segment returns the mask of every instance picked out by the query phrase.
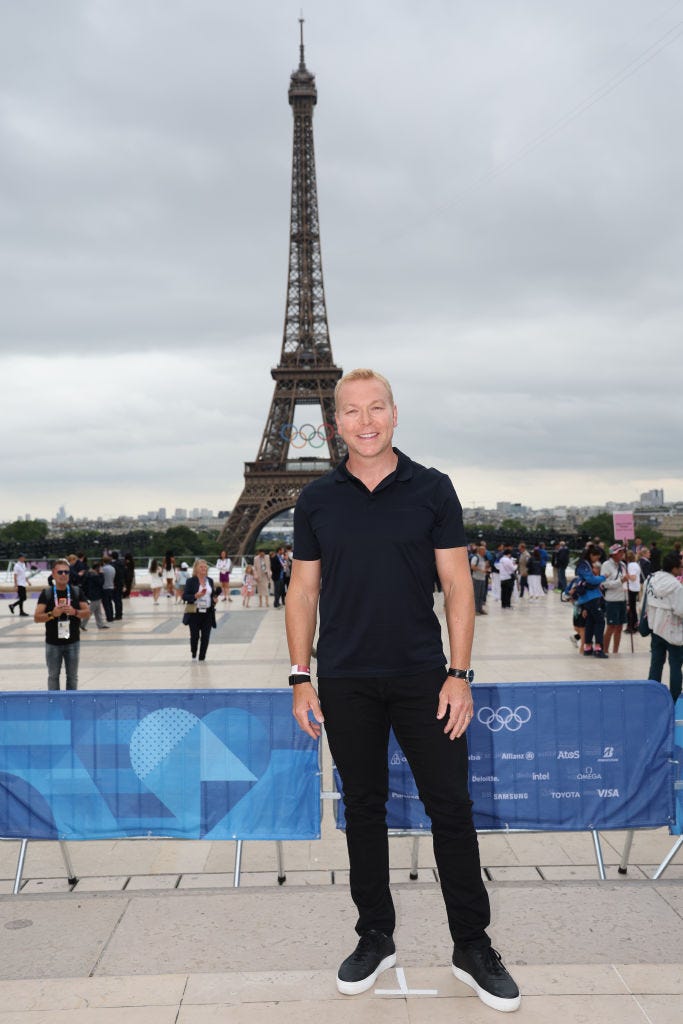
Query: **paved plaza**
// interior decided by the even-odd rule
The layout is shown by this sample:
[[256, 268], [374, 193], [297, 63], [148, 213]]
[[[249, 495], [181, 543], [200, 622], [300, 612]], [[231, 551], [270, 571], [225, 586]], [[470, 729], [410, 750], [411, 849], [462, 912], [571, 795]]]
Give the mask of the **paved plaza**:
[[[70, 843], [68, 849], [78, 883], [69, 884], [58, 843], [30, 842], [19, 896], [12, 895], [19, 843], [0, 842], [0, 1024], [109, 1024], [170, 1024], [307, 1022], [394, 1024], [477, 1024], [501, 1019], [451, 975], [449, 938], [429, 839], [420, 839], [418, 880], [409, 879], [412, 838], [391, 839], [392, 880], [398, 915], [398, 967], [382, 974], [374, 991], [350, 999], [335, 992], [335, 970], [355, 943], [344, 838], [334, 827], [331, 801], [325, 801], [321, 841], [284, 843], [285, 884], [278, 886], [275, 844], [245, 843], [240, 888], [234, 888], [235, 843], [148, 839]], [[627, 876], [618, 873], [625, 833], [601, 833], [608, 880], [599, 881], [591, 835], [571, 833], [481, 835], [482, 866], [493, 905], [492, 937], [522, 989], [523, 1001], [516, 1018], [535, 1023], [680, 1024], [683, 1019], [683, 853], [656, 883], [651, 876], [675, 842], [665, 829], [635, 833]], [[206, 663], [191, 663], [187, 631], [181, 624], [181, 605], [162, 595], [157, 606], [149, 596], [124, 601], [124, 619], [99, 632], [92, 621], [81, 643], [79, 686], [85, 690], [266, 688], [286, 686], [289, 666], [282, 609], [242, 609], [240, 597], [220, 605]], [[552, 594], [538, 602], [517, 602], [509, 613], [490, 603], [487, 616], [478, 617], [473, 662], [479, 683], [648, 678], [649, 641], [624, 636], [620, 655], [601, 662], [579, 656], [571, 641], [571, 609]], [[10, 615], [5, 599], [0, 600], [0, 688], [7, 691], [45, 690], [44, 627]], [[323, 756], [323, 789], [333, 789], [328, 755]]]

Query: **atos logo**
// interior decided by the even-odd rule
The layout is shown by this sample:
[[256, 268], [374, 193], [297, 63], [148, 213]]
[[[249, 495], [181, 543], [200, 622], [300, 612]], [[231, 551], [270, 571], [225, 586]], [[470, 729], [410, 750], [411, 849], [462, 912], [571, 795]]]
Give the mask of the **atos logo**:
[[619, 789], [614, 788], [606, 789], [598, 788], [597, 792], [599, 797], [604, 798], [617, 798], [620, 796]]
[[559, 750], [557, 756], [557, 760], [564, 759], [578, 759], [581, 753], [577, 750], [567, 751], [569, 750]]

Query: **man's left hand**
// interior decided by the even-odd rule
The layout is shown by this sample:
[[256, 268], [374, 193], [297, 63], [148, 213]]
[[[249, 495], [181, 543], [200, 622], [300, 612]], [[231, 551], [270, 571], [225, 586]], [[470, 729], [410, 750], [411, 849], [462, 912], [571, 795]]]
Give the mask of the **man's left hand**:
[[473, 699], [470, 687], [466, 681], [448, 676], [440, 692], [436, 718], [440, 720], [444, 718], [448, 710], [450, 710], [444, 729], [445, 733], [453, 740], [463, 735], [471, 721], [474, 711]]

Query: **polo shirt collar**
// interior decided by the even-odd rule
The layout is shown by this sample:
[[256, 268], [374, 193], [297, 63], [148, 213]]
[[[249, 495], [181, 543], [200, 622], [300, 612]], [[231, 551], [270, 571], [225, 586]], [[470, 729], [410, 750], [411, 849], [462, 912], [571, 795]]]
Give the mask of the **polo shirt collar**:
[[[398, 458], [397, 468], [383, 480], [374, 491], [383, 489], [395, 481], [405, 482], [411, 479], [413, 475], [413, 465], [412, 460], [398, 449], [393, 446], [393, 450]], [[342, 461], [334, 471], [335, 482], [340, 483], [353, 482], [357, 480], [348, 470], [347, 466], [348, 458], [348, 452]]]

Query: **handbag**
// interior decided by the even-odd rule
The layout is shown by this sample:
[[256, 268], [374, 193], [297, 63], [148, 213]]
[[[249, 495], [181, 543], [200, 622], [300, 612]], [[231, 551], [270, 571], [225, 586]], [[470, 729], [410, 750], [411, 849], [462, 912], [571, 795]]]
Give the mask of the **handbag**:
[[190, 622], [190, 618], [192, 614], [195, 614], [197, 610], [195, 604], [186, 603], [184, 607], [184, 612], [182, 618], [182, 624], [188, 626], [189, 626]]
[[649, 626], [647, 616], [647, 588], [645, 591], [638, 623], [638, 633], [645, 638], [651, 635], [652, 630]]

